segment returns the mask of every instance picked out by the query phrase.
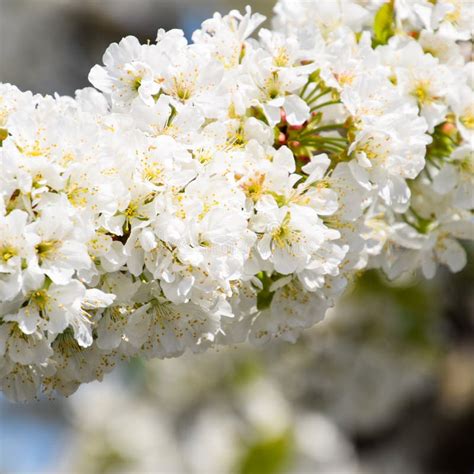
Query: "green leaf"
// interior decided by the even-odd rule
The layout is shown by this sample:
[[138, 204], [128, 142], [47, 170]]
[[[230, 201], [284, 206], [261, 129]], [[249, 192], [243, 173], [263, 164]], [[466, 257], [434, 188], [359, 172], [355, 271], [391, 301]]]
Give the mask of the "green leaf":
[[269, 308], [271, 303], [275, 292], [270, 291], [270, 287], [273, 282], [271, 277], [270, 277], [264, 272], [260, 272], [257, 276], [262, 283], [263, 287], [257, 294], [257, 310], [263, 310]]
[[388, 2], [383, 4], [379, 9], [376, 14], [374, 19], [373, 32], [373, 46], [375, 47], [381, 45], [387, 44], [389, 39], [395, 34], [395, 13], [394, 4], [393, 0], [391, 0]]
[[273, 438], [261, 440], [250, 446], [244, 456], [241, 460], [236, 471], [240, 474], [276, 474], [285, 472], [288, 463], [291, 459], [292, 449], [292, 438], [291, 433], [286, 433], [281, 436]]

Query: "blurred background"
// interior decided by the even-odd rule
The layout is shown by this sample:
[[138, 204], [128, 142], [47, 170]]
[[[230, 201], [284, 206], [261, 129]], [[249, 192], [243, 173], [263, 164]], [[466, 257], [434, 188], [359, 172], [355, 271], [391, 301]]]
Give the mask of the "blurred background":
[[[69, 399], [45, 400], [25, 405], [13, 405], [0, 396], [0, 473], [88, 473], [253, 474], [302, 473], [346, 474], [423, 473], [455, 474], [474, 473], [474, 258], [470, 247], [470, 265], [457, 276], [442, 272], [431, 282], [415, 279], [388, 283], [379, 273], [369, 272], [355, 283], [340, 306], [293, 345], [282, 343], [260, 348], [244, 346], [166, 361], [132, 360], [107, 377], [104, 382], [85, 385]], [[155, 39], [157, 28], [183, 28], [187, 36], [216, 10], [223, 13], [251, 2], [253, 9], [270, 16], [273, 2], [269, 0], [247, 2], [237, 0], [0, 0], [0, 82], [10, 82], [34, 92], [69, 94], [87, 85], [87, 75], [109, 44], [131, 33], [143, 41]]]

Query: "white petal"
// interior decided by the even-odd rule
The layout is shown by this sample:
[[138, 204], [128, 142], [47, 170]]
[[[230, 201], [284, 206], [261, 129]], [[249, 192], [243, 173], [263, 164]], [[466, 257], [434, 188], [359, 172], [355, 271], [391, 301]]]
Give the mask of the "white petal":
[[458, 174], [454, 166], [446, 164], [433, 179], [433, 187], [434, 191], [440, 194], [446, 194], [452, 190], [455, 186], [457, 181]]
[[467, 262], [467, 258], [466, 253], [463, 247], [455, 239], [446, 238], [437, 244], [436, 249], [436, 253], [441, 263], [443, 263], [449, 267], [452, 272], [458, 272], [465, 266]]
[[291, 125], [301, 125], [309, 118], [310, 114], [310, 109], [307, 103], [303, 99], [296, 95], [292, 95], [285, 97], [284, 108], [286, 114], [286, 118], [287, 122]]

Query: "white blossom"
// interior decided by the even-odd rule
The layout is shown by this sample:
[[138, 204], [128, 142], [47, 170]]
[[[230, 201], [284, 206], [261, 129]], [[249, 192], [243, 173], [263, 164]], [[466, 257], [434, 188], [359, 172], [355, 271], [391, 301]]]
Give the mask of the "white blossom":
[[278, 338], [293, 342], [303, 330], [320, 321], [356, 274], [367, 268], [379, 268], [392, 278], [420, 270], [430, 279], [440, 263], [457, 272], [467, 263], [461, 241], [473, 238], [473, 69], [459, 44], [472, 36], [472, 4], [461, 0], [395, 0], [388, 39], [377, 38], [372, 26], [383, 1], [323, 0], [279, 0], [272, 29], [257, 29], [265, 18], [249, 9], [207, 19], [189, 44], [181, 30], [158, 31], [156, 41], [142, 45], [131, 35], [110, 46], [88, 76], [93, 87], [77, 91], [75, 97], [34, 95], [0, 83], [0, 385], [10, 399], [33, 399], [40, 391], [70, 395], [80, 384], [100, 379], [120, 361], [137, 356], [166, 358], [248, 340], [258, 344]]

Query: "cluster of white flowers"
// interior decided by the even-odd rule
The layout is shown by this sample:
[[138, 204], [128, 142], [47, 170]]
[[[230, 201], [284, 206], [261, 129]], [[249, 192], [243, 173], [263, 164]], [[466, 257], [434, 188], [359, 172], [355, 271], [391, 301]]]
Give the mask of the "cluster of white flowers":
[[181, 30], [159, 31], [155, 43], [141, 44], [132, 36], [111, 45], [88, 76], [94, 88], [77, 91], [75, 98], [31, 95], [5, 83], [0, 86], [0, 387], [10, 399], [31, 399], [40, 391], [70, 394], [82, 383], [100, 378], [120, 360], [133, 356], [170, 357], [249, 339], [257, 344], [277, 337], [293, 342], [302, 330], [320, 321], [351, 278], [368, 266], [382, 268], [391, 278], [420, 266], [427, 277], [433, 276], [438, 262], [460, 271], [467, 259], [458, 239], [473, 238], [474, 128], [472, 63], [465, 59], [462, 48], [472, 36], [473, 3], [458, 0], [419, 1], [281, 0], [275, 8], [274, 30], [258, 29], [265, 17], [235, 11], [206, 20], [189, 45]]

